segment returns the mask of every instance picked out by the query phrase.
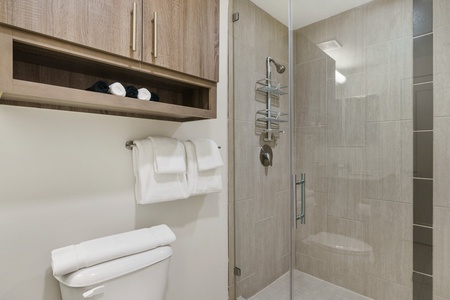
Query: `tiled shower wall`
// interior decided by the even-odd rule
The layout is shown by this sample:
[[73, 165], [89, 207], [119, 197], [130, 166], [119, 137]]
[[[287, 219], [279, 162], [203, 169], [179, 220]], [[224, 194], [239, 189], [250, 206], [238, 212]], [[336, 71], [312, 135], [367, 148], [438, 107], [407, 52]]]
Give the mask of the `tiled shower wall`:
[[433, 190], [434, 207], [433, 220], [433, 290], [434, 300], [450, 300], [450, 196], [450, 186], [449, 182], [450, 174], [450, 1], [446, 0], [433, 0], [433, 33], [434, 45], [433, 49], [434, 65], [433, 69], [434, 75], [434, 95], [433, 99], [434, 103], [434, 122], [433, 126], [434, 130], [433, 153], [434, 160], [433, 167], [433, 177], [434, 181]]
[[[412, 162], [413, 147], [412, 138], [412, 0], [375, 0], [370, 3], [308, 26], [297, 31], [296, 64], [296, 100], [301, 102], [296, 107], [296, 127], [298, 139], [298, 170], [306, 173], [310, 179], [308, 184], [310, 199], [307, 203], [307, 226], [298, 234], [297, 249], [297, 267], [301, 270], [335, 284], [375, 299], [412, 299]], [[340, 244], [354, 251], [332, 251], [311, 242], [311, 237], [320, 237], [325, 232], [345, 240]], [[337, 40], [343, 48], [324, 53], [314, 45], [331, 40]], [[334, 67], [347, 78], [345, 84], [337, 85], [334, 79]]]
[[[239, 12], [239, 20], [233, 23], [234, 63], [234, 140], [235, 146], [234, 157], [235, 235], [235, 263], [241, 270], [241, 275], [236, 278], [236, 296], [250, 297], [289, 270], [289, 154], [289, 131], [281, 135], [273, 145], [273, 166], [266, 168], [259, 161], [260, 148], [264, 143], [260, 134], [261, 130], [255, 123], [257, 110], [265, 109], [265, 95], [255, 93], [256, 81], [266, 77], [266, 57], [270, 56], [278, 62], [287, 65], [288, 57], [288, 29], [248, 0], [235, 0], [233, 12]], [[274, 101], [273, 109], [284, 112], [289, 111], [289, 95], [285, 95]], [[280, 76], [272, 67], [272, 78], [286, 85], [288, 81], [288, 71]]]

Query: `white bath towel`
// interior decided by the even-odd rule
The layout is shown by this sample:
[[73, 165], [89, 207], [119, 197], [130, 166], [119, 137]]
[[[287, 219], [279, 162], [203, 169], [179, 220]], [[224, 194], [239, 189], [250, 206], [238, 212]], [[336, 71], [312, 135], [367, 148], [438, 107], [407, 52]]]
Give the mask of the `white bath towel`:
[[195, 148], [196, 155], [198, 166], [198, 171], [202, 171], [214, 169], [218, 167], [223, 166], [223, 162], [220, 155], [217, 144], [213, 140], [209, 139], [195, 139], [191, 141]]
[[192, 142], [187, 141], [183, 144], [185, 145], [187, 161], [187, 179], [189, 190], [190, 195], [201, 195], [210, 193], [219, 192], [222, 190], [222, 180], [220, 170], [219, 168], [216, 168], [204, 171], [199, 171], [198, 168], [196, 154], [194, 146]]
[[133, 164], [133, 168], [135, 176], [135, 192], [136, 202], [140, 204], [144, 204], [168, 201], [180, 199], [185, 199], [189, 197], [188, 187], [185, 173], [175, 174], [157, 174], [154, 170], [154, 159], [152, 143], [150, 139], [144, 139], [146, 140], [134, 141], [136, 146], [132, 148]]
[[151, 94], [149, 90], [145, 88], [142, 88], [138, 89], [138, 99], [143, 100], [147, 100], [147, 101], [151, 99]]
[[108, 93], [119, 96], [125, 97], [126, 95], [126, 91], [124, 87], [121, 83], [117, 82], [113, 83], [114, 84], [109, 85], [109, 89]]
[[184, 146], [181, 142], [174, 138], [158, 136], [152, 136], [147, 138], [151, 141], [153, 146], [154, 164], [155, 173], [160, 174], [178, 174], [186, 172], [186, 168], [185, 151]]
[[51, 252], [51, 262], [53, 271], [53, 275], [58, 276], [64, 275], [75, 271], [79, 269], [92, 266], [103, 262], [145, 251], [161, 246], [170, 244], [176, 240], [175, 235], [168, 226], [163, 224], [149, 228], [146, 228], [96, 239], [83, 242], [79, 244], [56, 249]]

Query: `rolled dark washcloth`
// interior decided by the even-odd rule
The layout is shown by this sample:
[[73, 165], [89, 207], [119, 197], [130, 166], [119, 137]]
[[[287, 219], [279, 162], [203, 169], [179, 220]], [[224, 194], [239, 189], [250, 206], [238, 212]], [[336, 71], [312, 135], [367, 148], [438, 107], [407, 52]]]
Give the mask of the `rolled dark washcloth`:
[[98, 81], [90, 87], [85, 90], [92, 91], [102, 93], [108, 93], [109, 87], [109, 85], [104, 81]]
[[151, 96], [150, 101], [152, 101], [159, 102], [160, 100], [159, 95], [154, 92], [151, 92]]
[[136, 87], [132, 86], [127, 86], [125, 87], [126, 93], [126, 97], [134, 98], [138, 98], [138, 91]]

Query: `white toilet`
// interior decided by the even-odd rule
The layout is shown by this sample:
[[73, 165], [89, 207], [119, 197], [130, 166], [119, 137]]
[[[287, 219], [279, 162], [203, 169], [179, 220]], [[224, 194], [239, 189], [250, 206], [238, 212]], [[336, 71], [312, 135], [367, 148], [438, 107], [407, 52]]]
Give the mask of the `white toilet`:
[[[80, 300], [84, 299], [121, 300], [127, 299], [140, 300], [164, 300], [165, 296], [168, 278], [169, 264], [172, 253], [172, 248], [167, 245], [163, 245], [149, 250], [120, 257], [90, 266], [82, 268], [64, 275], [53, 275], [59, 282], [62, 298], [62, 300]], [[92, 244], [97, 241], [93, 240], [87, 242]], [[104, 250], [111, 252], [110, 247]], [[85, 248], [89, 248], [88, 244]]]

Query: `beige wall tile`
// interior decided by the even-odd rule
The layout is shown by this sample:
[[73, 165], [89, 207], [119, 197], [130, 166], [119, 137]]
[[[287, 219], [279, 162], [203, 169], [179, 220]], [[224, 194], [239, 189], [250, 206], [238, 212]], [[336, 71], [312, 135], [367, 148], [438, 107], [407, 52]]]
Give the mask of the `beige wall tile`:
[[399, 120], [402, 118], [402, 105], [405, 94], [404, 81], [412, 77], [412, 44], [410, 38], [402, 38], [371, 46], [366, 48], [366, 62], [365, 60], [366, 74], [366, 117], [366, 121], [376, 121]]
[[370, 216], [366, 225], [367, 229], [368, 244], [373, 248], [374, 259], [372, 264], [368, 266], [367, 273], [373, 276], [405, 286], [412, 286], [411, 276], [412, 266], [412, 204], [400, 203], [378, 200], [366, 200], [366, 204], [370, 205]]
[[257, 284], [260, 287], [265, 287], [274, 281], [277, 277], [277, 272], [276, 243], [277, 238], [276, 235], [276, 222], [275, 217], [270, 217], [257, 222], [255, 223], [255, 242], [256, 250], [253, 254], [257, 263], [255, 267], [255, 272]]
[[338, 41], [343, 47], [326, 53], [336, 61], [336, 69], [344, 75], [359, 73], [364, 71], [364, 7], [361, 6], [354, 9], [349, 10], [338, 15], [330, 18], [326, 20], [327, 28], [327, 41], [332, 40]]
[[373, 299], [380, 300], [390, 300], [394, 299], [403, 300], [412, 300], [412, 288], [399, 285], [395, 283], [371, 276], [368, 276], [368, 296]]
[[363, 217], [361, 207], [361, 202], [365, 195], [364, 156], [364, 147], [327, 147], [327, 169], [328, 191], [328, 214], [332, 216], [345, 218], [353, 220], [362, 220]]
[[366, 100], [364, 96], [364, 74], [356, 74], [347, 76], [347, 82], [343, 85], [336, 85], [334, 81], [329, 80], [329, 85], [336, 90], [336, 95], [334, 98], [329, 96], [327, 104], [327, 144], [335, 146], [364, 146], [365, 142], [365, 110]]
[[235, 48], [234, 65], [235, 79], [234, 83], [235, 87], [234, 98], [234, 115], [236, 120], [242, 121], [255, 122], [256, 106], [256, 99], [255, 86], [257, 80], [261, 79], [259, 75], [254, 72], [254, 67], [253, 60], [248, 58], [254, 56], [255, 48], [235, 39]]
[[255, 199], [250, 199], [235, 203], [235, 254], [236, 254], [235, 258], [236, 266], [241, 269], [241, 276], [236, 280], [239, 282], [254, 273], [255, 273], [256, 262], [254, 253], [256, 252], [255, 239], [256, 221], [253, 214]]
[[296, 268], [301, 271], [326, 281], [330, 281], [329, 280], [327, 273], [327, 263], [323, 260], [322, 260], [297, 252], [296, 257]]
[[399, 201], [407, 203], [413, 203], [413, 121], [401, 121], [401, 175], [401, 197]]
[[234, 5], [232, 13], [239, 12], [239, 21], [234, 22], [234, 37], [240, 40], [248, 45], [255, 45], [256, 19], [256, 6], [251, 1], [247, 0], [234, 0], [233, 6]]
[[380, 199], [394, 201], [401, 201], [401, 180], [402, 144], [400, 138], [402, 133], [401, 126], [401, 122], [383, 122], [379, 123], [368, 123], [366, 126], [365, 169], [365, 175], [367, 176], [366, 185], [366, 197], [372, 199]]
[[[315, 244], [310, 242], [310, 237], [321, 232], [326, 232], [327, 228], [327, 216], [326, 193], [310, 193], [313, 191], [307, 190], [306, 203], [306, 222], [304, 225], [297, 221], [297, 229], [295, 229], [296, 239], [296, 251], [321, 260], [325, 260], [327, 257], [326, 251]], [[298, 214], [300, 213], [301, 197], [299, 193], [298, 197], [297, 208]], [[299, 188], [298, 192], [300, 192]]]
[[295, 153], [297, 161], [295, 171], [299, 176], [301, 172], [306, 173], [307, 188], [316, 192], [326, 192], [327, 188], [326, 175], [326, 126], [318, 126], [316, 127], [307, 127], [297, 128], [295, 136], [296, 138], [296, 144]]
[[433, 24], [434, 28], [449, 24], [450, 24], [450, 2], [447, 0], [433, 0]]
[[450, 49], [448, 46], [450, 42], [450, 25], [446, 25], [441, 27], [435, 28], [433, 34], [433, 69], [434, 75], [442, 74], [448, 72], [450, 67]]
[[433, 110], [434, 116], [450, 116], [450, 72], [446, 72], [439, 74], [434, 74], [433, 91], [433, 103], [434, 107]]
[[433, 246], [433, 290], [435, 296], [439, 296], [445, 299], [450, 299], [450, 285], [449, 287], [450, 278], [450, 208], [434, 207], [434, 223]]
[[326, 125], [326, 102], [327, 98], [326, 63], [326, 59], [319, 59], [295, 66], [295, 76], [300, 84], [295, 85], [294, 89], [295, 97], [297, 100], [295, 107], [295, 123], [296, 127], [303, 126], [309, 126]]
[[450, 138], [448, 133], [450, 132], [450, 117], [438, 117], [434, 119], [434, 130], [433, 153], [433, 173], [434, 178], [433, 189], [433, 197], [434, 205], [437, 206], [450, 207], [450, 200], [449, 196], [450, 192], [450, 187], [448, 183], [450, 164]]
[[368, 46], [372, 45], [407, 36], [408, 37], [412, 37], [412, 1], [408, 0], [377, 0], [371, 2], [364, 6], [365, 10], [365, 45]]
[[[290, 254], [290, 222], [290, 194], [289, 190], [281, 192], [277, 192], [274, 200], [276, 208], [275, 223], [276, 221], [276, 239], [275, 256], [277, 259], [281, 259], [286, 256]], [[283, 261], [281, 265], [281, 270], [286, 270]], [[284, 272], [277, 274], [281, 275], [285, 273]]]
[[247, 122], [235, 121], [235, 163], [235, 197], [236, 201], [252, 198], [254, 198], [256, 194], [255, 183], [255, 176], [254, 172], [256, 165], [256, 160], [255, 158], [257, 154], [256, 148], [258, 144], [257, 138], [254, 134], [254, 127], [253, 122]]

